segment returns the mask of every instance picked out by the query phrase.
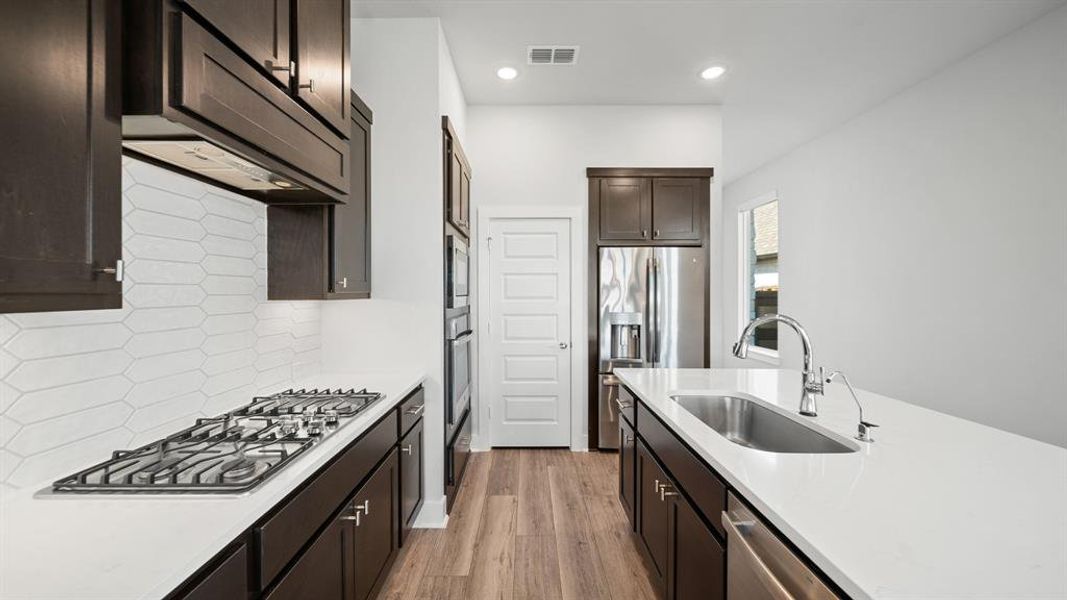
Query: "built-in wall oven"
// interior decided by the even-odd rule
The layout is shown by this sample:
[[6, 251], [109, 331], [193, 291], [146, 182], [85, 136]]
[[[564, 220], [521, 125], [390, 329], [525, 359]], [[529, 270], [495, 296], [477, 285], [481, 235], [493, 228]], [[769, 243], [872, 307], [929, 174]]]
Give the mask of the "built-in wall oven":
[[470, 405], [472, 360], [471, 343], [473, 339], [473, 331], [470, 325], [470, 314], [465, 311], [447, 318], [447, 341], [446, 358], [447, 366], [446, 381], [447, 387], [446, 410], [448, 433], [452, 432]]
[[468, 306], [469, 268], [469, 252], [467, 242], [460, 235], [448, 234], [446, 241], [446, 302], [447, 308], [456, 308]]

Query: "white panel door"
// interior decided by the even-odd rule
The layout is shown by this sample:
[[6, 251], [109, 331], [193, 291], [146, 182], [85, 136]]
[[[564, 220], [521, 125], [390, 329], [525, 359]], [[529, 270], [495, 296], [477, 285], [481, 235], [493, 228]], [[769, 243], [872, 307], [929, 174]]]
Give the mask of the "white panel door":
[[493, 446], [569, 446], [571, 411], [570, 221], [566, 219], [492, 219], [489, 229], [489, 317], [488, 346], [483, 351], [488, 352], [490, 368], [488, 377]]

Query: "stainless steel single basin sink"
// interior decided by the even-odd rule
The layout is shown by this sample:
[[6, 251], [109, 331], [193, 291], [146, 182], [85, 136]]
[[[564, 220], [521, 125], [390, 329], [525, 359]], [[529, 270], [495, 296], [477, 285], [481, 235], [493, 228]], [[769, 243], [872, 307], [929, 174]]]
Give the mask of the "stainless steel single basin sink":
[[699, 395], [680, 394], [671, 396], [680, 406], [708, 425], [730, 441], [745, 447], [776, 453], [851, 453], [856, 449], [795, 421], [749, 399], [725, 395]]

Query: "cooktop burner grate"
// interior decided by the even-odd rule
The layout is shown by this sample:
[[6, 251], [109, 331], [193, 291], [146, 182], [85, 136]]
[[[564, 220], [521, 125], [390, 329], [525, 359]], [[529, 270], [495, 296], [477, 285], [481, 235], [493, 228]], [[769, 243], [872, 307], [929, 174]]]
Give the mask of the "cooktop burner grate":
[[252, 489], [276, 473], [297, 456], [332, 433], [383, 396], [379, 393], [353, 390], [291, 390], [253, 399], [252, 403], [217, 417], [197, 420], [194, 425], [160, 440], [135, 449], [114, 452], [112, 458], [55, 482], [52, 489], [56, 492], [167, 493], [240, 493]]

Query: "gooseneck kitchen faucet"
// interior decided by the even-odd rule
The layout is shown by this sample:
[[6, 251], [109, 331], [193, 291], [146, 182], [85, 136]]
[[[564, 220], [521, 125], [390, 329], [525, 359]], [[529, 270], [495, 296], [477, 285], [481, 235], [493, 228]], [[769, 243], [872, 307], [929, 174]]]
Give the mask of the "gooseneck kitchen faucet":
[[775, 322], [783, 323], [793, 329], [801, 338], [803, 353], [802, 394], [799, 410], [800, 415], [813, 417], [817, 416], [816, 395], [822, 395], [824, 390], [823, 378], [816, 374], [810, 340], [803, 326], [794, 318], [779, 314], [768, 314], [753, 319], [742, 332], [738, 341], [733, 347], [733, 355], [740, 359], [746, 359], [748, 350], [749, 339], [756, 328], [765, 324]]

